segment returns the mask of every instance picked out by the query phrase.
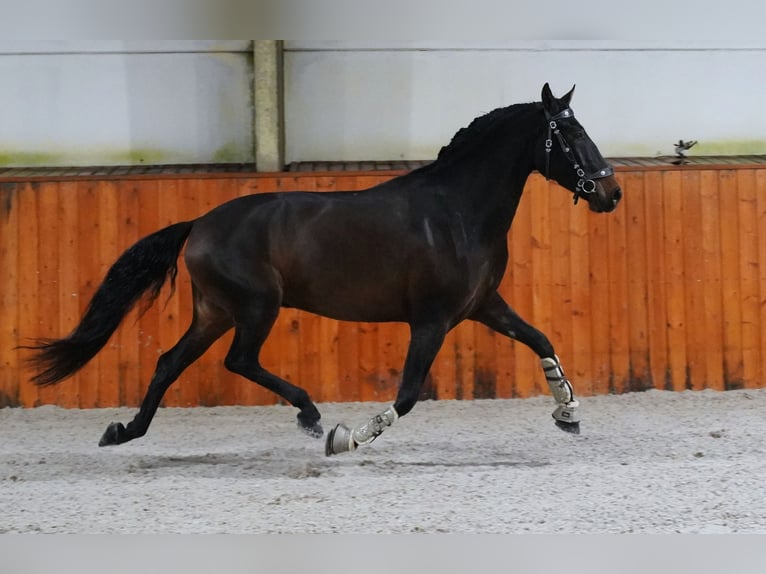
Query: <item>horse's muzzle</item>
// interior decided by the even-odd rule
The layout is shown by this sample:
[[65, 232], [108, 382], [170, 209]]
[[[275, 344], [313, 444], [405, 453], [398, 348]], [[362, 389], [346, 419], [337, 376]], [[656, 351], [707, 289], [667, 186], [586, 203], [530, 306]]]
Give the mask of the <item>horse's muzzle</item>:
[[621, 200], [623, 195], [621, 188], [612, 176], [603, 180], [598, 180], [596, 186], [596, 191], [586, 196], [588, 200], [590, 210], [598, 213], [614, 211]]

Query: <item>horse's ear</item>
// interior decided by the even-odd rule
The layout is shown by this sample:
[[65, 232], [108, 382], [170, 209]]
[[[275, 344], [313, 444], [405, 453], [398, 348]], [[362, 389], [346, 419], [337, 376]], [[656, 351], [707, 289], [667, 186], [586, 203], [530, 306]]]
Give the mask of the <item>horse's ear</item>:
[[543, 87], [541, 97], [544, 108], [550, 112], [552, 112], [554, 107], [556, 98], [553, 96], [552, 92], [548, 83], [546, 82]]
[[575, 90], [575, 86], [574, 84], [570, 91], [561, 98], [561, 102], [567, 107], [569, 107], [571, 99]]

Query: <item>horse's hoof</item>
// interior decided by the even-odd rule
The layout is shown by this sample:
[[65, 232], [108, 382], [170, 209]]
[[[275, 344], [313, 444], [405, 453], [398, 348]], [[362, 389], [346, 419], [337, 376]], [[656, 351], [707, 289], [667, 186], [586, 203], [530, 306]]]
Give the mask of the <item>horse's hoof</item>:
[[313, 415], [306, 414], [301, 411], [297, 415], [297, 423], [302, 432], [313, 438], [321, 438], [324, 433], [323, 429], [320, 423], [321, 416], [317, 413], [311, 414]]
[[123, 440], [120, 439], [124, 437], [125, 431], [125, 426], [121, 423], [111, 423], [102, 436], [99, 442], [100, 447], [120, 444]]
[[326, 456], [330, 456], [334, 454], [339, 454], [343, 452], [347, 452], [354, 449], [352, 447], [351, 430], [341, 423], [331, 430], [326, 440], [325, 451]]
[[304, 424], [299, 420], [298, 423], [298, 427], [307, 435], [312, 438], [316, 438], [317, 439], [321, 438], [324, 434], [323, 428], [319, 422], [314, 423], [308, 426]]
[[555, 425], [559, 428], [566, 432], [573, 434], [580, 435], [580, 422], [570, 422], [555, 420]]

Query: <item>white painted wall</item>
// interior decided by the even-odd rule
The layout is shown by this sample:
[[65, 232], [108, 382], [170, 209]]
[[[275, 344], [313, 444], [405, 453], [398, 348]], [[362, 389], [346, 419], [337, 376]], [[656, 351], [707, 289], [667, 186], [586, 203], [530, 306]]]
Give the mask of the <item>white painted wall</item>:
[[252, 63], [250, 41], [0, 41], [0, 165], [104, 165], [154, 163], [237, 162], [253, 161]]
[[[670, 155], [678, 138], [700, 140], [694, 154], [766, 153], [766, 115], [762, 111], [766, 82], [766, 41], [639, 42], [597, 41], [440, 42], [289, 41], [285, 43], [286, 161], [431, 159], [458, 129], [489, 110], [516, 102], [537, 100], [543, 82], [548, 81], [559, 95], [577, 83], [573, 109], [606, 156]], [[254, 161], [251, 42], [247, 40], [214, 41], [184, 40], [148, 41], [0, 41], [0, 165], [56, 165], [221, 162], [250, 162]]]
[[762, 113], [766, 81], [766, 41], [742, 41], [721, 46], [713, 43], [586, 41], [475, 43], [288, 42], [285, 49], [287, 161], [424, 159], [432, 158], [457, 129], [468, 124], [475, 116], [511, 103], [539, 100], [540, 88], [547, 80], [558, 95], [578, 84], [572, 108], [606, 156], [640, 156], [673, 155], [673, 143], [681, 138], [700, 140], [694, 154], [766, 153], [766, 114]]

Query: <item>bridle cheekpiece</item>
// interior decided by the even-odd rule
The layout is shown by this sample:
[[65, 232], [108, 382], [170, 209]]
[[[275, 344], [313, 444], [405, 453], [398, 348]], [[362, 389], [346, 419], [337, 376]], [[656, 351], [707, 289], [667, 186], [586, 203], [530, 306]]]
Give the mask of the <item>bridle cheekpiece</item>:
[[573, 111], [569, 108], [566, 108], [553, 116], [545, 109], [545, 114], [548, 121], [548, 133], [545, 142], [545, 174], [546, 180], [549, 180], [550, 155], [553, 145], [553, 141], [552, 136], [555, 135], [563, 152], [567, 159], [571, 162], [576, 173], [579, 178], [574, 195], [574, 202], [576, 205], [581, 195], [594, 193], [596, 190], [596, 184], [594, 180], [606, 177], [614, 174], [614, 170], [611, 166], [607, 165], [587, 175], [584, 170], [580, 165], [575, 155], [573, 150], [564, 137], [558, 127], [557, 120], [574, 117]]

